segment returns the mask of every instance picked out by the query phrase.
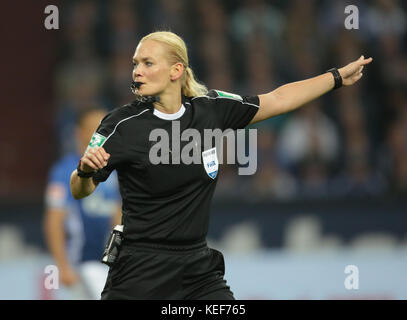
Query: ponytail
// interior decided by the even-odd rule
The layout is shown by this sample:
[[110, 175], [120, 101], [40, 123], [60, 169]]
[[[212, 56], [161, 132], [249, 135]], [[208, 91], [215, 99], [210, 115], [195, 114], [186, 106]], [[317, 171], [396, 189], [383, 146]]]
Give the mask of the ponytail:
[[200, 83], [195, 79], [194, 74], [191, 68], [190, 67], [186, 67], [185, 72], [185, 80], [182, 86], [182, 94], [188, 97], [193, 97], [198, 96], [205, 95], [209, 92], [206, 86]]

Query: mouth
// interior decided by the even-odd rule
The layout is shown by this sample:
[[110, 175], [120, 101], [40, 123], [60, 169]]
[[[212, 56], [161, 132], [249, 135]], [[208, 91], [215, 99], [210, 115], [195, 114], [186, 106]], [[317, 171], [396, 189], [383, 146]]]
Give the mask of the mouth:
[[136, 90], [139, 91], [141, 91], [144, 87], [145, 83], [138, 83], [138, 86]]

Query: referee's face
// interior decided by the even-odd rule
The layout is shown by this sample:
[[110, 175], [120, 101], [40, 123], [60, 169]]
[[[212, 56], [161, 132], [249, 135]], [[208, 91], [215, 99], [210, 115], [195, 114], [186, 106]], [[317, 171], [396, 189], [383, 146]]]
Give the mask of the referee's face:
[[139, 44], [133, 57], [133, 64], [134, 66], [132, 75], [134, 81], [143, 83], [138, 90], [138, 94], [145, 96], [153, 95], [154, 96], [163, 94], [169, 87], [171, 83], [171, 67], [167, 58], [167, 52], [165, 46], [156, 41], [146, 40]]

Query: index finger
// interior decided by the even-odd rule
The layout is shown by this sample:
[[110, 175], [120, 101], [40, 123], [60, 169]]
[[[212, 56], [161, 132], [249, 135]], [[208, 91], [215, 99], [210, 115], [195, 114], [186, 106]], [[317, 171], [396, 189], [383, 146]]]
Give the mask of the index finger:
[[103, 147], [100, 147], [98, 151], [100, 151], [101, 154], [105, 160], [109, 160], [108, 159], [110, 156], [110, 154], [105, 151]]
[[362, 60], [360, 62], [361, 65], [365, 65], [370, 63], [374, 60], [373, 59], [371, 56], [370, 58]]

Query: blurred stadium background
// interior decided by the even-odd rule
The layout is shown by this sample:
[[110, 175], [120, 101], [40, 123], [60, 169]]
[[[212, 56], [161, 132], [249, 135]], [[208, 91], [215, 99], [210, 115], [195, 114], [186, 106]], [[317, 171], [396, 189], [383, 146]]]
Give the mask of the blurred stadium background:
[[[192, 1], [184, 0], [50, 1], [9, 2], [5, 6], [1, 20], [2, 46], [2, 106], [0, 151], [0, 299], [39, 299], [72, 298], [56, 290], [51, 292], [43, 289], [44, 267], [53, 263], [45, 247], [42, 230], [44, 188], [49, 167], [61, 155], [73, 149], [73, 125], [77, 111], [97, 105], [110, 109], [130, 101], [131, 57], [140, 38], [151, 31], [166, 29], [180, 34], [188, 44], [191, 65], [200, 80], [209, 87], [240, 94], [261, 94], [286, 83], [318, 75], [333, 66], [341, 66], [363, 55], [375, 57], [358, 85], [328, 94], [299, 111], [274, 118], [251, 128], [258, 128], [258, 170], [254, 176], [239, 176], [235, 166], [223, 165], [212, 211], [209, 238], [211, 245], [222, 250], [226, 260], [226, 277], [238, 299], [407, 299], [407, 54], [407, 5], [406, 1], [386, 0], [365, 1], [317, 0], [268, 1], [264, 0]], [[60, 30], [46, 30], [44, 8], [49, 4], [58, 5], [60, 19]], [[349, 4], [357, 5], [360, 15], [359, 30], [346, 30], [344, 9]], [[359, 290], [345, 290], [346, 265], [359, 266]]]

